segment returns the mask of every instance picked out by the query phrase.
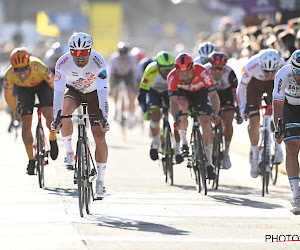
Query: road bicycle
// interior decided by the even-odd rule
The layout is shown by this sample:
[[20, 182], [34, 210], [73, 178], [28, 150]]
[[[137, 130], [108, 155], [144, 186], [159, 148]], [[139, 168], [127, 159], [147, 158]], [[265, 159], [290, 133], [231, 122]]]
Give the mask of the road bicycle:
[[[278, 172], [278, 163], [273, 163], [274, 155], [272, 153], [272, 149], [274, 153], [275, 144], [272, 139], [272, 114], [273, 106], [269, 104], [268, 100], [266, 95], [263, 95], [262, 99], [265, 103], [265, 105], [259, 105], [260, 110], [264, 110], [262, 122], [261, 127], [260, 137], [260, 141], [258, 145], [259, 153], [258, 157], [259, 173], [262, 178], [262, 196], [266, 196], [264, 195], [269, 193], [269, 189], [270, 178], [273, 182], [273, 184], [277, 184], [276, 183]], [[254, 107], [254, 105], [248, 105], [248, 109]], [[250, 154], [250, 159], [252, 156], [252, 151]]]
[[174, 162], [173, 164], [174, 148], [173, 137], [171, 129], [169, 122], [169, 114], [168, 110], [169, 108], [165, 103], [163, 97], [162, 100], [161, 116], [162, 124], [162, 128], [160, 131], [160, 143], [158, 152], [160, 160], [161, 160], [165, 177], [165, 182], [167, 183], [169, 179], [171, 185], [173, 185], [174, 174], [173, 173], [173, 168]]
[[178, 125], [180, 121], [179, 118], [182, 116], [191, 116], [193, 123], [192, 131], [191, 133], [189, 147], [190, 148], [188, 157], [188, 168], [193, 169], [196, 181], [196, 187], [199, 194], [202, 190], [205, 196], [207, 194], [207, 168], [206, 170], [207, 162], [207, 158], [202, 136], [200, 132], [200, 127], [198, 119], [198, 116], [204, 114], [203, 112], [195, 110], [189, 99], [189, 106], [190, 112], [184, 113], [180, 110], [176, 118], [176, 124]]
[[103, 127], [105, 127], [106, 121], [100, 109], [100, 114], [87, 114], [87, 103], [81, 103], [83, 110], [83, 114], [61, 115], [61, 110], [58, 111], [57, 117], [54, 124], [59, 124], [61, 119], [72, 118], [77, 118], [78, 122], [78, 137], [76, 151], [75, 160], [76, 158], [74, 173], [74, 184], [77, 184], [78, 189], [79, 211], [82, 218], [84, 215], [84, 209], [88, 215], [91, 213], [91, 200], [97, 200], [94, 196], [93, 186], [93, 182], [97, 177], [97, 171], [96, 166], [90, 151], [89, 142], [87, 135], [86, 123], [88, 118], [93, 118], [100, 119], [96, 122], [101, 122]]

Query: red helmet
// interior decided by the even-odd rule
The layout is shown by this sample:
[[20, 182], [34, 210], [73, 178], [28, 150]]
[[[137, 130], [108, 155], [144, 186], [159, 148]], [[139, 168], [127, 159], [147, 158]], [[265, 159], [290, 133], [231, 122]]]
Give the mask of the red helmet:
[[223, 52], [215, 52], [217, 51], [213, 52], [209, 55], [209, 61], [211, 64], [212, 65], [218, 65], [222, 66], [226, 65], [228, 58], [228, 56]]
[[191, 57], [188, 53], [181, 53], [176, 57], [175, 62], [175, 66], [176, 70], [181, 71], [186, 71], [190, 69], [193, 65], [193, 61]]
[[16, 48], [11, 52], [10, 59], [12, 67], [17, 68], [22, 68], [28, 66], [30, 62], [30, 58], [28, 53], [26, 49], [24, 48]]
[[134, 46], [131, 50], [131, 55], [132, 55], [136, 58], [137, 62], [138, 62], [144, 58], [145, 57], [145, 53], [144, 52], [141, 48], [135, 47]]

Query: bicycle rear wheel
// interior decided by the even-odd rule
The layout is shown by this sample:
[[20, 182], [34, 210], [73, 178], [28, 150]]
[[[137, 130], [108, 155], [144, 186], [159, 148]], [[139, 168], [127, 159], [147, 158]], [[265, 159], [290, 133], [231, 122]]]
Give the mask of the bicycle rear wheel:
[[42, 188], [44, 187], [44, 167], [45, 161], [44, 156], [45, 156], [44, 137], [44, 132], [41, 126], [39, 124], [36, 129], [36, 158], [37, 162], [36, 167], [39, 183], [39, 187]]
[[170, 181], [170, 184], [173, 185], [173, 156], [172, 141], [172, 137], [171, 130], [169, 124], [165, 128], [165, 151], [164, 149], [165, 156], [165, 160], [167, 173], [167, 177]]
[[206, 172], [206, 155], [205, 150], [202, 139], [199, 129], [194, 129], [194, 142], [193, 147], [194, 145], [194, 150], [197, 167], [198, 167], [197, 170], [198, 173], [196, 179], [197, 177], [198, 187], [197, 187], [199, 194], [201, 191], [201, 189], [203, 189], [204, 195], [207, 195], [207, 191]]
[[219, 184], [219, 176], [221, 164], [222, 156], [221, 148], [222, 138], [222, 127], [220, 126], [215, 129], [215, 135], [213, 141], [213, 156], [212, 154], [213, 163], [216, 169], [216, 177], [213, 181], [212, 186], [212, 188], [217, 189]]
[[83, 141], [80, 138], [77, 144], [77, 178], [78, 192], [79, 206], [80, 216], [83, 217], [84, 215], [85, 194], [85, 183], [84, 179], [85, 161], [85, 150]]
[[276, 164], [272, 163], [272, 170], [270, 174], [271, 176], [272, 184], [275, 185], [276, 185], [278, 176], [278, 165], [280, 164]]

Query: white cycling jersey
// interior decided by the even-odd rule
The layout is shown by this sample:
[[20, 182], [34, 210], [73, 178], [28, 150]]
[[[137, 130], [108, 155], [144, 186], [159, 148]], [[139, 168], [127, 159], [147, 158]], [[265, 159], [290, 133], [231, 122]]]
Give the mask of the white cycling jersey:
[[292, 105], [300, 105], [300, 86], [296, 81], [293, 75], [291, 66], [290, 64], [283, 67], [283, 68], [278, 71], [275, 77], [273, 93], [273, 100], [275, 101], [284, 102], [286, 99], [286, 102]]
[[69, 51], [61, 57], [59, 59], [56, 64], [55, 72], [54, 87], [54, 117], [56, 117], [58, 110], [63, 108], [63, 103], [64, 93], [66, 85], [68, 85], [77, 90], [83, 93], [89, 93], [97, 90], [99, 104], [99, 108], [102, 110], [103, 114], [106, 119], [108, 118], [108, 102], [107, 98], [108, 94], [107, 85], [107, 76], [105, 60], [103, 58], [100, 54], [93, 50], [92, 49], [87, 65], [82, 68], [78, 67], [75, 63]]
[[194, 63], [198, 63], [202, 65], [203, 65], [202, 62], [201, 58], [202, 57], [198, 56], [194, 58], [193, 61]]
[[111, 74], [115, 74], [120, 76], [124, 76], [129, 74], [132, 73], [136, 76], [138, 71], [138, 65], [135, 57], [129, 54], [126, 56], [121, 56], [118, 54], [113, 54], [111, 57], [110, 64], [110, 68], [109, 73]]

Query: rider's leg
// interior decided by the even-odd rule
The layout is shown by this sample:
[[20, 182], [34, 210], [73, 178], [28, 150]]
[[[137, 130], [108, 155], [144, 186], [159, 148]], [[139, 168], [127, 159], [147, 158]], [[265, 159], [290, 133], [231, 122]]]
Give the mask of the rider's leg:
[[[178, 113], [179, 109], [179, 105], [178, 96], [176, 95], [169, 97], [170, 105], [170, 110], [173, 117], [174, 121], [176, 121], [176, 117]], [[176, 143], [175, 154], [178, 155], [180, 154], [180, 137], [178, 131], [178, 127], [174, 122], [174, 135]]]
[[260, 128], [260, 116], [258, 112], [257, 115], [253, 116], [250, 116], [249, 119], [248, 132], [250, 140], [251, 146], [253, 160], [258, 158], [258, 148]]
[[159, 108], [157, 106], [157, 108], [152, 110], [151, 113], [150, 127], [151, 135], [153, 139], [152, 140], [150, 152], [150, 156], [152, 160], [154, 160], [158, 159], [158, 153], [157, 151], [159, 143], [160, 129], [159, 122], [161, 117]]
[[33, 137], [31, 129], [32, 125], [32, 115], [26, 115], [22, 116], [22, 136], [23, 142], [25, 146], [26, 150], [29, 160], [35, 160], [35, 158], [33, 154]]
[[128, 101], [129, 101], [128, 105], [128, 109], [130, 114], [129, 118], [129, 122], [132, 123], [128, 125], [131, 127], [133, 127], [135, 120], [135, 106], [136, 96], [136, 92], [134, 90], [128, 89], [127, 93], [128, 97]]
[[[180, 138], [182, 149], [184, 149], [183, 151], [187, 151], [188, 149], [188, 144], [186, 136], [188, 123], [187, 118], [187, 116], [182, 116], [181, 115], [180, 120], [178, 127], [178, 131]], [[180, 110], [184, 113], [186, 113], [188, 108], [188, 100], [184, 98], [179, 100], [179, 110]], [[186, 152], [182, 152], [184, 153]]]
[[233, 133], [233, 128], [232, 124], [234, 115], [234, 111], [223, 111], [222, 114], [222, 122], [224, 130], [223, 129], [223, 134], [225, 138], [225, 145], [224, 156], [222, 166], [223, 164], [223, 168], [228, 169], [231, 167], [231, 163], [229, 155], [229, 149]]
[[202, 115], [200, 116], [199, 117], [199, 121], [202, 128], [203, 133], [202, 134], [203, 141], [204, 143], [207, 156], [208, 165], [213, 165], [212, 160], [213, 141], [213, 137], [211, 127], [211, 116], [209, 115]]

